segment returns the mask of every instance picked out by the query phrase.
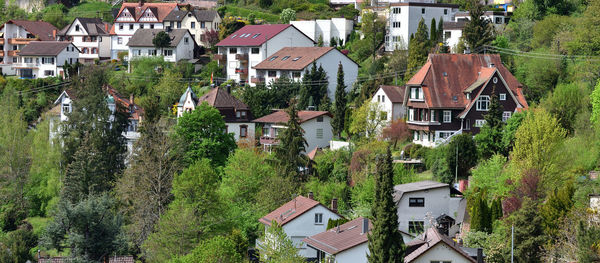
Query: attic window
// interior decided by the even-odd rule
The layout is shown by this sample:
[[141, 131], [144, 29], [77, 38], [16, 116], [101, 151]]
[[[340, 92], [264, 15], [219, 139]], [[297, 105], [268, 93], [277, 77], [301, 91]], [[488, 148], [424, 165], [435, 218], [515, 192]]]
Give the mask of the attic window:
[[454, 102], [455, 100], [455, 103], [458, 99], [458, 97], [457, 96], [453, 96], [452, 98]]
[[296, 61], [300, 59], [302, 57], [300, 56], [295, 58], [294, 57], [293, 61]]
[[231, 39], [235, 38], [237, 35], [238, 34], [235, 34], [231, 36]]
[[447, 72], [443, 72], [443, 76], [447, 76]]
[[191, 17], [191, 13], [188, 13], [187, 16], [190, 17]]
[[282, 61], [284, 61], [288, 59], [289, 59], [290, 56], [286, 56], [282, 58]]
[[278, 56], [274, 56], [270, 58], [269, 61], [272, 61], [276, 59], [277, 57], [278, 59]]
[[260, 34], [261, 33], [258, 33], [256, 34], [251, 38], [257, 38]]

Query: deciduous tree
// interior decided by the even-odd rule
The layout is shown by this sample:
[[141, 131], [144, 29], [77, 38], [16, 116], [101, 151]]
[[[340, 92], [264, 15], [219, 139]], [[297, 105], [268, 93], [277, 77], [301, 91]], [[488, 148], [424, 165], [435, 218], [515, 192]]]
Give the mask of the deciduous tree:
[[393, 149], [396, 149], [397, 142], [406, 140], [410, 138], [411, 134], [406, 123], [403, 119], [398, 119], [391, 122], [388, 126], [383, 129], [382, 134], [383, 138], [390, 140], [393, 144]]
[[266, 262], [281, 263], [296, 263], [305, 262], [304, 258], [298, 255], [296, 247], [275, 220], [273, 220], [260, 241], [259, 249], [261, 256]]

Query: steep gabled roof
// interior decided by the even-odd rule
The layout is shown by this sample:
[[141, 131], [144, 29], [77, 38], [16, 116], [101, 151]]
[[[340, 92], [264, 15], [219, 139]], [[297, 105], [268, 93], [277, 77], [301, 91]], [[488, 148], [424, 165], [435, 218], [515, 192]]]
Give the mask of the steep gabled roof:
[[297, 197], [271, 212], [265, 216], [259, 219], [259, 222], [269, 226], [274, 219], [280, 226], [282, 226], [290, 222], [297, 217], [301, 215], [315, 207], [322, 204], [315, 200], [302, 196]]
[[[128, 46], [135, 47], [154, 47], [153, 40], [155, 36], [158, 32], [165, 31], [164, 29], [137, 29], [134, 34], [130, 39], [127, 44]], [[173, 29], [167, 33], [171, 39], [170, 47], [176, 47], [179, 43], [184, 37], [188, 31], [187, 29]], [[195, 41], [194, 39], [190, 37], [190, 41]]]
[[86, 33], [90, 36], [108, 35], [110, 32], [106, 29], [112, 27], [112, 25], [105, 23], [99, 18], [89, 18], [77, 17], [73, 22], [62, 29], [56, 34], [62, 36], [67, 34], [69, 30], [75, 23], [75, 21], [79, 21]]
[[216, 87], [210, 91], [199, 98], [198, 99], [198, 104], [199, 104], [205, 101], [211, 106], [218, 108], [233, 108], [237, 110], [249, 110], [249, 107], [244, 103], [238, 99], [233, 96], [224, 89], [219, 87]]
[[107, 93], [113, 97], [115, 101], [130, 111], [130, 119], [139, 120], [143, 116], [144, 112], [143, 108], [142, 108], [136, 104], [131, 100], [126, 98], [119, 94], [117, 90], [107, 85], [106, 89]]
[[71, 45], [71, 42], [61, 41], [32, 41], [27, 45], [21, 49], [21, 51], [17, 54], [20, 56], [57, 56], [61, 52], [68, 46]]
[[259, 46], [280, 33], [286, 29], [293, 26], [290, 24], [266, 24], [262, 25], [247, 25], [228, 36], [219, 42], [216, 46]]
[[388, 98], [392, 103], [403, 103], [405, 98], [405, 91], [406, 87], [404, 86], [396, 86], [380, 85], [380, 87], [384, 92]]
[[[359, 217], [351, 221], [318, 234], [305, 238], [303, 241], [309, 246], [325, 252], [331, 255], [335, 255], [346, 250], [367, 242], [368, 240], [368, 233], [373, 226], [370, 220], [363, 217]], [[363, 233], [363, 226], [364, 220], [368, 220], [368, 228], [367, 233]]]
[[326, 54], [330, 52], [338, 52], [343, 55], [342, 53], [333, 47], [284, 47], [252, 68], [266, 70], [302, 70], [308, 67], [312, 63]]
[[425, 180], [417, 182], [402, 184], [394, 186], [394, 201], [397, 202], [401, 199], [403, 194], [406, 193], [441, 188], [450, 188], [450, 192], [454, 194], [462, 194], [457, 190], [450, 186], [449, 184], [437, 182], [429, 180]]
[[409, 254], [404, 257], [404, 262], [409, 263], [414, 261], [421, 256], [427, 253], [429, 250], [437, 245], [445, 245], [450, 248], [463, 257], [468, 261], [473, 262], [477, 261], [470, 257], [467, 253], [462, 250], [460, 245], [447, 236], [440, 233], [434, 227], [427, 229], [424, 233], [420, 235], [414, 240], [406, 244], [407, 247], [418, 247]]
[[[278, 111], [255, 120], [253, 122], [262, 123], [277, 123], [281, 124], [286, 123], [289, 119], [289, 115], [283, 110], [278, 110]], [[302, 123], [318, 117], [326, 115], [332, 117], [331, 113], [327, 111], [298, 111], [299, 122]]]
[[[48, 41], [55, 40], [53, 33], [54, 30], [58, 31], [58, 29], [51, 24], [47, 22], [43, 21], [38, 21], [16, 20], [10, 20], [5, 23], [8, 24], [14, 24], [23, 27], [25, 30], [34, 35], [43, 41]], [[2, 25], [1, 29], [5, 26]]]
[[120, 10], [116, 17], [117, 18], [120, 16], [124, 9], [127, 9], [131, 14], [136, 22], [140, 19], [146, 10], [148, 9], [152, 12], [159, 22], [163, 22], [165, 17], [173, 10], [178, 8], [178, 3], [145, 3], [141, 6], [137, 3], [123, 3]]

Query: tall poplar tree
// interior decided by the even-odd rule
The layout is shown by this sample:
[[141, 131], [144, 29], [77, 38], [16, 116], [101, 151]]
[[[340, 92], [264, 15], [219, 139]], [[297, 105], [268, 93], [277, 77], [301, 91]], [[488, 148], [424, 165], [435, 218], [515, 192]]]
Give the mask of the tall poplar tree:
[[328, 96], [327, 92], [328, 82], [328, 78], [326, 73], [321, 65], [317, 67], [316, 62], [313, 62], [312, 66], [304, 75], [302, 79], [302, 86], [300, 90], [298, 105], [298, 109], [306, 109], [309, 105], [309, 100], [312, 96], [314, 101], [314, 106], [317, 108], [322, 108], [322, 104], [326, 103], [325, 97]]
[[[430, 41], [428, 35], [429, 34], [427, 26], [423, 18], [419, 22], [416, 34], [411, 39], [409, 43], [409, 52], [407, 70], [409, 72], [414, 72], [418, 71], [421, 67], [427, 60], [428, 55], [430, 47]], [[413, 74], [406, 74], [407, 78], [411, 78]]]
[[337, 84], [335, 96], [335, 101], [334, 116], [332, 122], [333, 129], [335, 134], [340, 137], [345, 125], [346, 105], [347, 101], [346, 94], [346, 88], [344, 80], [344, 75], [343, 66], [340, 62], [338, 66], [337, 80]]
[[393, 199], [393, 172], [391, 154], [389, 147], [385, 156], [379, 156], [377, 163], [377, 172], [375, 176], [375, 196], [372, 209], [373, 215], [373, 228], [368, 237], [368, 246], [370, 253], [368, 256], [368, 262], [373, 263], [405, 262], [403, 257], [405, 248], [402, 237], [398, 229], [398, 222], [397, 209]]
[[301, 178], [299, 168], [307, 166], [309, 160], [305, 154], [307, 145], [307, 143], [304, 137], [304, 132], [301, 126], [296, 106], [296, 102], [292, 100], [289, 107], [285, 110], [289, 118], [285, 128], [278, 135], [279, 144], [275, 149], [274, 160], [278, 173], [285, 177], [291, 176], [296, 181], [304, 181], [305, 178]]
[[483, 17], [484, 13], [483, 5], [477, 1], [473, 1], [470, 8], [469, 13], [471, 18], [466, 24], [463, 30], [463, 37], [467, 45], [473, 53], [480, 52], [484, 52], [480, 48], [491, 43], [494, 39], [494, 29], [492, 23], [487, 18]]

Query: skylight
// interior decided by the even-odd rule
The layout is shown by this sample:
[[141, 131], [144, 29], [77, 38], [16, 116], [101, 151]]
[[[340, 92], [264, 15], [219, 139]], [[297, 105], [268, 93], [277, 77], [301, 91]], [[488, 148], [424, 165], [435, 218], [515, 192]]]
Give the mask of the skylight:
[[261, 34], [259, 33], [255, 34], [252, 38], [255, 38], [259, 36]]
[[289, 59], [290, 56], [286, 56], [282, 58], [282, 61], [284, 61], [288, 59]]
[[235, 34], [231, 36], [231, 39], [235, 38], [237, 35], [238, 34]]
[[276, 59], [277, 57], [278, 59], [278, 56], [274, 56], [270, 58], [269, 61], [272, 61]]
[[300, 59], [302, 57], [300, 56], [295, 58], [294, 57], [293, 61], [296, 61]]

